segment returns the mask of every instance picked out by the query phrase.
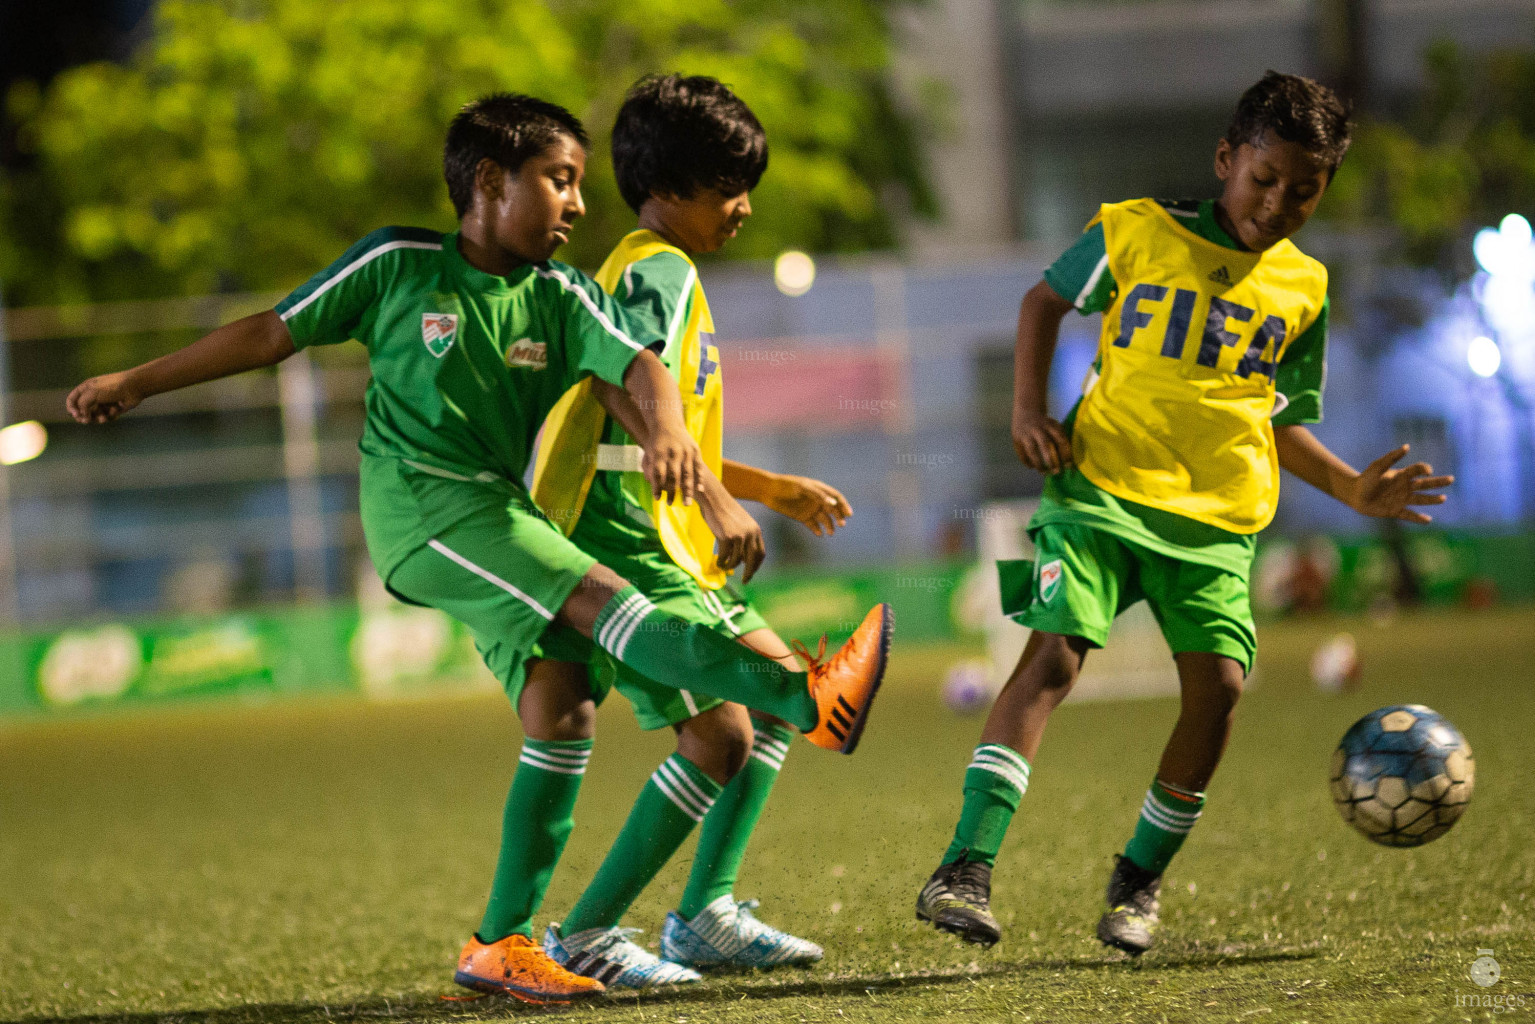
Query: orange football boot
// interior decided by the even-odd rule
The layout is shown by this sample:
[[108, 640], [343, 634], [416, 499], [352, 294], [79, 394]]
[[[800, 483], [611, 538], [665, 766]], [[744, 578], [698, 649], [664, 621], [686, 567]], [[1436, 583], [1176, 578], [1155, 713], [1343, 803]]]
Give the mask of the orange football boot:
[[867, 716], [884, 674], [893, 628], [893, 610], [883, 602], [871, 610], [854, 633], [830, 659], [823, 661], [827, 639], [823, 635], [816, 655], [812, 657], [802, 643], [794, 641], [794, 649], [808, 665], [808, 687], [817, 704], [819, 723], [805, 735], [809, 741], [824, 748], [850, 755], [855, 750], [865, 726]]
[[570, 1000], [603, 994], [605, 987], [601, 982], [572, 973], [552, 960], [539, 945], [526, 936], [515, 934], [487, 945], [474, 936], [463, 947], [454, 977], [457, 984], [477, 991], [507, 995], [532, 1004], [566, 1003]]

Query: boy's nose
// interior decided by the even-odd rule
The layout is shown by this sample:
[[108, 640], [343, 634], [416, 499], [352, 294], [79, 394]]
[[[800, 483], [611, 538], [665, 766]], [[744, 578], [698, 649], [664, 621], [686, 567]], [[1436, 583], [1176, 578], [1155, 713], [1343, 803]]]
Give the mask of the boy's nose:
[[567, 207], [574, 217], [583, 217], [586, 211], [582, 194], [578, 185], [573, 191], [572, 198]]

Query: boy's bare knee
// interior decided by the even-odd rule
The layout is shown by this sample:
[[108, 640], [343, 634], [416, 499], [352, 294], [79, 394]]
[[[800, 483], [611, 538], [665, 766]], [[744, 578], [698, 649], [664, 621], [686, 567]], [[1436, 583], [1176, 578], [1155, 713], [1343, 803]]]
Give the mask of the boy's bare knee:
[[677, 727], [679, 752], [717, 783], [724, 785], [744, 767], [750, 754], [753, 735], [751, 721], [744, 707], [732, 704], [724, 704], [692, 718]]
[[548, 742], [566, 742], [593, 739], [596, 731], [596, 706], [592, 697], [586, 665], [539, 659], [526, 666], [527, 678], [518, 702], [518, 711], [525, 735], [533, 739]]
[[1184, 703], [1229, 710], [1235, 707], [1242, 695], [1245, 685], [1245, 670], [1241, 663], [1227, 656], [1203, 653], [1180, 653], [1176, 657]]
[[1050, 694], [1058, 701], [1072, 688], [1080, 672], [1088, 645], [1082, 638], [1035, 631], [1031, 636], [1019, 664], [1006, 683], [1007, 689], [1017, 689]]

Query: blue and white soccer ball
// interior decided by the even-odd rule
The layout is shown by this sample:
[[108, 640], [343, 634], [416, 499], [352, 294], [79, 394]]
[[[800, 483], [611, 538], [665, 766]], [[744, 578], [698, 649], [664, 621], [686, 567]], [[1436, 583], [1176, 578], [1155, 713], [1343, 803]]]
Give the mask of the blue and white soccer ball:
[[1000, 689], [993, 683], [989, 664], [985, 660], [973, 659], [953, 663], [946, 673], [942, 688], [942, 698], [945, 705], [953, 712], [960, 715], [972, 715], [989, 709]]
[[1416, 847], [1442, 836], [1462, 816], [1474, 789], [1474, 759], [1470, 746], [1460, 732], [1442, 716], [1422, 705], [1399, 705], [1377, 709], [1359, 720], [1347, 731], [1334, 754], [1331, 769], [1331, 790], [1334, 802], [1345, 821], [1375, 843], [1395, 847]]

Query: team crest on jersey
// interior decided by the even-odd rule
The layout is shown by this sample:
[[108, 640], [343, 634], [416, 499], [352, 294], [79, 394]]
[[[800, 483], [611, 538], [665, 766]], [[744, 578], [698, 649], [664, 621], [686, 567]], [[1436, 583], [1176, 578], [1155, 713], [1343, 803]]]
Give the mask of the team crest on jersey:
[[455, 314], [433, 313], [424, 313], [422, 317], [422, 335], [425, 346], [434, 357], [440, 358], [451, 348], [456, 338], [459, 317]]
[[1038, 589], [1041, 602], [1049, 604], [1060, 590], [1063, 574], [1063, 568], [1061, 560], [1057, 559], [1041, 566], [1039, 573], [1039, 580]]
[[547, 365], [547, 342], [534, 342], [530, 337], [517, 340], [507, 351], [506, 362], [509, 367], [523, 367], [535, 370], [545, 369]]

